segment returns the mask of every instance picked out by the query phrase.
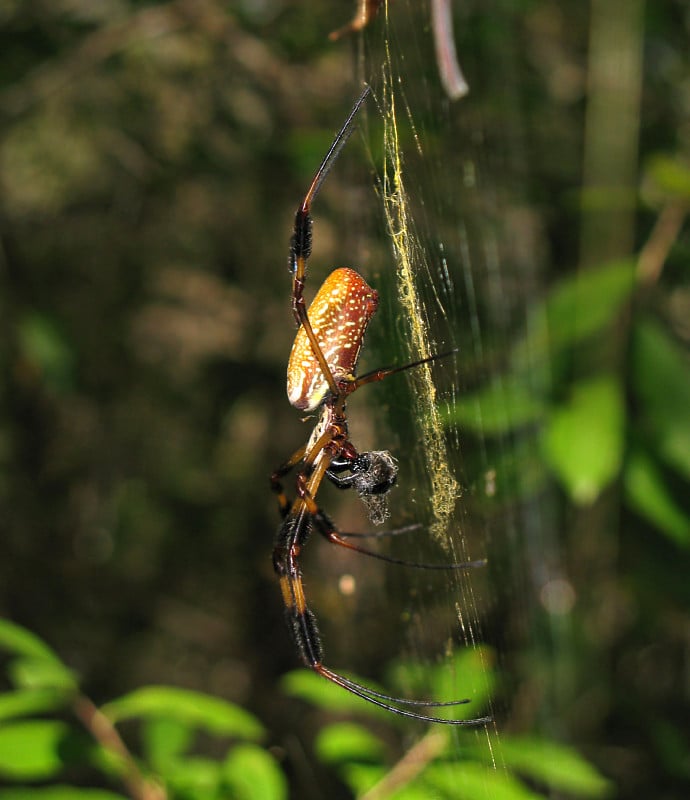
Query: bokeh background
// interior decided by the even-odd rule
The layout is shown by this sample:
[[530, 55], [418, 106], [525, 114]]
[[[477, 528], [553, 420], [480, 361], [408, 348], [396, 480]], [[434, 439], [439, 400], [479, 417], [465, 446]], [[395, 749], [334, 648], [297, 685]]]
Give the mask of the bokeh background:
[[[418, 278], [433, 347], [460, 351], [435, 370], [450, 462], [463, 496], [454, 513], [457, 551], [490, 560], [485, 572], [468, 576], [471, 594], [447, 577], [424, 579], [338, 553], [319, 541], [306, 559], [310, 597], [321, 615], [330, 664], [381, 680], [385, 664], [408, 652], [432, 664], [454, 633], [455, 597], [471, 598], [465, 639], [488, 643], [503, 680], [491, 706], [500, 730], [543, 733], [578, 747], [621, 797], [682, 798], [690, 791], [689, 381], [690, 243], [683, 213], [690, 196], [690, 13], [684, 0], [514, 0], [454, 3], [455, 41], [471, 92], [451, 103], [440, 84], [427, 3], [392, 1], [362, 34], [331, 42], [327, 35], [355, 13], [351, 2], [179, 0], [172, 2], [30, 0], [0, 5], [0, 614], [44, 638], [81, 677], [82, 690], [99, 704], [146, 684], [167, 684], [200, 690], [236, 703], [259, 717], [296, 797], [351, 796], [341, 780], [310, 755], [310, 743], [323, 718], [283, 692], [279, 678], [298, 663], [285, 630], [269, 554], [279, 517], [267, 477], [310, 431], [285, 397], [284, 372], [293, 334], [286, 255], [294, 209], [363, 82], [371, 82], [374, 97], [318, 198], [310, 279], [317, 286], [332, 265], [358, 265], [383, 296], [363, 357], [366, 369], [415, 357], [398, 301], [383, 200], [384, 130], [395, 91], [409, 205], [423, 256]], [[401, 463], [401, 481], [391, 497], [394, 524], [433, 520], [427, 469], [415, 425], [414, 382], [370, 387], [351, 401], [356, 444], [391, 449]], [[329, 491], [323, 502], [345, 530], [367, 527], [357, 501]], [[417, 561], [449, 557], [441, 547], [416, 541], [401, 551]], [[577, 275], [566, 300], [551, 293]]]

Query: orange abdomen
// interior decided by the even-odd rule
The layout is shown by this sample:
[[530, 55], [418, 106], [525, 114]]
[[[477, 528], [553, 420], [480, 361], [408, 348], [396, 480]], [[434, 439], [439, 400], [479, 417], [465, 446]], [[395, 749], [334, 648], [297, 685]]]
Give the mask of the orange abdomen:
[[[349, 268], [340, 268], [333, 271], [320, 288], [307, 312], [309, 320], [325, 358], [336, 381], [354, 374], [366, 328], [378, 306], [378, 295], [357, 272]], [[304, 411], [311, 411], [317, 408], [327, 396], [329, 388], [302, 325], [297, 333], [289, 359], [287, 374], [287, 394], [292, 405]]]

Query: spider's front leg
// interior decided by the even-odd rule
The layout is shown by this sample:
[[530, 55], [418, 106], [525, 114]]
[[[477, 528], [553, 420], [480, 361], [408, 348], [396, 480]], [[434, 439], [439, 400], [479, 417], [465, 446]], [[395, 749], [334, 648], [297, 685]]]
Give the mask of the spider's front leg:
[[[333, 455], [340, 453], [342, 449], [341, 442], [346, 441], [347, 431], [344, 424], [333, 420], [332, 410], [330, 406], [324, 406], [321, 416], [308, 442], [293, 453], [291, 457], [277, 468], [272, 474], [270, 479], [272, 492], [277, 493], [280, 513], [283, 518], [289, 513], [291, 506], [282, 483], [282, 478], [298, 465], [303, 464], [296, 481], [298, 498], [303, 498], [307, 493], [307, 483], [311, 478], [315, 463], [322, 460], [324, 456], [323, 451], [328, 449], [328, 464], [322, 464], [319, 469], [322, 475], [327, 472]], [[320, 484], [321, 477], [311, 490], [314, 494]]]

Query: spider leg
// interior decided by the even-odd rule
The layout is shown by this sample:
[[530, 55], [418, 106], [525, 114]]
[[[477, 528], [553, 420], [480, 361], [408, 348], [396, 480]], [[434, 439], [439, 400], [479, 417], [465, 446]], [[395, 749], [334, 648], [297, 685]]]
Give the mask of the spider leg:
[[[478, 725], [486, 723], [490, 718], [471, 720], [447, 719], [410, 710], [409, 706], [440, 707], [453, 706], [466, 703], [467, 699], [445, 702], [413, 700], [391, 696], [371, 689], [334, 672], [323, 664], [323, 648], [315, 616], [307, 604], [299, 561], [299, 557], [315, 522], [320, 533], [327, 531], [333, 534], [335, 528], [317, 505], [315, 497], [334, 457], [328, 445], [334, 445], [337, 439], [334, 428], [328, 426], [316, 440], [303, 459], [306, 470], [301, 472], [297, 482], [298, 496], [280, 525], [273, 554], [274, 567], [279, 579], [288, 627], [295, 645], [305, 665], [328, 680], [372, 704], [398, 715], [422, 721], [456, 725]], [[336, 535], [336, 543], [386, 560], [390, 559], [353, 546]]]
[[[341, 128], [335, 137], [328, 151], [322, 161], [298, 210], [297, 215], [302, 218], [308, 218], [311, 206], [323, 182], [343, 147], [348, 140], [352, 132], [357, 114], [371, 91], [370, 86], [365, 86]], [[294, 256], [298, 257], [300, 253], [299, 245], [302, 240], [297, 234], [301, 227], [296, 219], [292, 245], [295, 250]], [[309, 235], [308, 250], [305, 257], [308, 258], [310, 253], [310, 233]], [[290, 266], [295, 266], [293, 261]], [[310, 224], [306, 227], [310, 229]]]
[[380, 381], [391, 375], [417, 367], [449, 356], [457, 353], [457, 349], [453, 349], [442, 353], [432, 355], [410, 363], [401, 366], [377, 369], [358, 377], [348, 385], [348, 393], [352, 393], [364, 385], [374, 382]]
[[307, 606], [298, 559], [299, 552], [308, 538], [314, 518], [305, 510], [303, 514], [290, 512], [281, 525], [274, 553], [274, 566], [279, 576], [288, 627], [295, 645], [305, 665], [321, 676], [353, 694], [379, 707], [399, 715], [423, 721], [455, 725], [476, 726], [490, 721], [489, 717], [470, 720], [447, 719], [419, 713], [403, 706], [448, 707], [468, 703], [468, 699], [450, 701], [410, 700], [381, 693], [334, 672], [323, 664], [323, 648], [315, 615]]
[[421, 529], [424, 527], [421, 523], [411, 523], [411, 524], [392, 529], [381, 531], [357, 532], [346, 532], [340, 531], [339, 536], [346, 538], [357, 538], [361, 539], [368, 538], [376, 539], [401, 536]]
[[293, 275], [292, 309], [297, 325], [302, 326], [309, 340], [313, 353], [328, 384], [329, 390], [334, 397], [340, 394], [337, 383], [329, 367], [308, 317], [303, 293], [305, 282], [306, 266], [312, 250], [312, 230], [311, 205], [329, 171], [352, 132], [356, 116], [370, 92], [370, 87], [366, 86], [356, 102], [343, 126], [337, 134], [317, 171], [307, 192], [295, 215], [293, 233], [291, 237], [288, 266]]
[[303, 459], [307, 445], [300, 448], [286, 461], [277, 468], [271, 475], [270, 481], [271, 485], [271, 489], [277, 496], [280, 514], [283, 519], [290, 511], [290, 503], [285, 493], [281, 480], [288, 473]]
[[336, 673], [321, 664], [315, 671], [339, 686], [369, 702], [384, 709], [400, 715], [423, 721], [453, 725], [468, 726], [476, 726], [492, 722], [492, 717], [488, 716], [471, 719], [449, 719], [426, 715], [400, 708], [392, 703], [411, 706], [444, 707], [462, 705], [472, 701], [465, 699], [453, 701], [437, 701], [415, 700], [390, 696], [373, 690]]
[[486, 566], [486, 558], [467, 562], [456, 562], [448, 564], [432, 564], [420, 562], [413, 562], [393, 557], [369, 550], [346, 540], [343, 536], [349, 536], [339, 532], [330, 519], [323, 511], [319, 510], [313, 515], [318, 532], [329, 542], [368, 556], [390, 563], [414, 568], [434, 570], [463, 570]]
[[[380, 693], [328, 669], [323, 663], [323, 649], [314, 614], [307, 605], [299, 557], [316, 523], [319, 533], [334, 543], [395, 564], [409, 563], [375, 553], [346, 541], [347, 535], [340, 535], [315, 500], [324, 477], [341, 488], [356, 487], [362, 498], [375, 506], [369, 513], [373, 522], [385, 520], [386, 508], [377, 508], [397, 478], [397, 464], [387, 450], [358, 454], [348, 438], [345, 408], [348, 395], [367, 383], [378, 381], [391, 374], [432, 361], [443, 356], [432, 356], [402, 367], [375, 370], [357, 379], [354, 375], [365, 330], [377, 308], [378, 295], [355, 270], [343, 267], [333, 271], [320, 288], [307, 312], [304, 296], [307, 266], [312, 250], [311, 206], [334, 162], [354, 128], [355, 118], [371, 90], [365, 87], [317, 171], [295, 217], [289, 252], [289, 268], [293, 276], [292, 311], [299, 328], [290, 356], [287, 373], [288, 398], [294, 407], [309, 412], [322, 408], [323, 414], [306, 445], [298, 450], [272, 474], [271, 485], [278, 498], [282, 519], [273, 549], [273, 566], [279, 580], [289, 630], [304, 663], [317, 673], [355, 695], [399, 715], [424, 721], [461, 725], [481, 725], [489, 719], [451, 720], [412, 711], [405, 706], [442, 707], [460, 705], [468, 700], [444, 702], [408, 700]], [[280, 480], [298, 464], [295, 501], [290, 504]], [[436, 569], [469, 568], [482, 562], [450, 565], [411, 565]]]

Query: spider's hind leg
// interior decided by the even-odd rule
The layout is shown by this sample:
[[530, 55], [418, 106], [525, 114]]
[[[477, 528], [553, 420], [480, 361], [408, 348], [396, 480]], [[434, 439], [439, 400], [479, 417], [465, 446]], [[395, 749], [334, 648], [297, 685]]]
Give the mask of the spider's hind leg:
[[[413, 700], [391, 696], [365, 686], [334, 672], [323, 664], [323, 649], [315, 616], [306, 605], [301, 610], [294, 606], [286, 608], [286, 617], [292, 638], [306, 666], [316, 673], [351, 693], [374, 705], [402, 716], [427, 722], [471, 726], [480, 725], [490, 721], [489, 717], [474, 719], [449, 719], [420, 713], [412, 709], [416, 707], [429, 707], [433, 708], [452, 707], [469, 703], [468, 699], [447, 701]], [[300, 586], [299, 596], [303, 595]]]
[[[454, 562], [446, 564], [433, 564], [418, 562], [412, 562], [390, 556], [370, 550], [347, 540], [348, 537], [362, 536], [362, 534], [341, 533], [327, 515], [319, 509], [314, 515], [313, 520], [317, 530], [327, 541], [354, 551], [389, 563], [421, 569], [440, 570], [463, 570], [486, 566], [486, 559], [482, 559], [465, 562]], [[389, 532], [389, 535], [395, 535], [399, 533], [408, 532], [421, 527], [420, 525], [412, 525]], [[382, 537], [386, 532], [373, 535]]]

